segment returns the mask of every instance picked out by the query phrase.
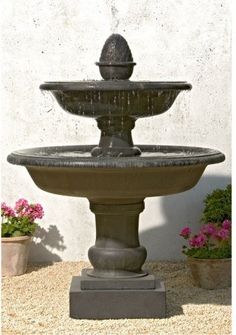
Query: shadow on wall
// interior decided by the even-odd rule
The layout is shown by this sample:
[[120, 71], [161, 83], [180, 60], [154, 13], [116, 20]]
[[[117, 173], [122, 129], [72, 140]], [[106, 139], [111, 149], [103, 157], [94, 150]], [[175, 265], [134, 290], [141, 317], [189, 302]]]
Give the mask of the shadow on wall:
[[155, 208], [155, 200], [153, 201], [154, 207], [152, 210], [156, 213], [153, 224], [157, 223], [159, 226], [146, 230], [140, 232], [140, 244], [145, 246], [147, 248], [148, 256], [148, 260], [179, 260], [184, 258], [181, 251], [182, 249], [183, 241], [179, 235], [181, 228], [188, 225], [195, 231], [199, 228], [201, 215], [203, 210], [203, 201], [206, 195], [216, 188], [225, 188], [231, 181], [230, 176], [203, 176], [195, 187], [188, 191], [174, 195], [166, 196], [161, 197], [161, 202], [162, 222], [160, 222], [157, 205]]
[[38, 228], [34, 236], [35, 236], [33, 241], [31, 245], [30, 253], [30, 257], [29, 261], [32, 262], [39, 263], [37, 262], [43, 263], [57, 262], [62, 260], [60, 256], [59, 256], [53, 251], [62, 251], [66, 249], [64, 243], [64, 239], [55, 225], [50, 225], [47, 230], [43, 228], [39, 227]]

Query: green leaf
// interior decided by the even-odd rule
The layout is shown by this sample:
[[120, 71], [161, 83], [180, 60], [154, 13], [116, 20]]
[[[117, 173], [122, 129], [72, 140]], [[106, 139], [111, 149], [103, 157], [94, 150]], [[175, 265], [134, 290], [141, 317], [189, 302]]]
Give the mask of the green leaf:
[[191, 257], [195, 258], [204, 259], [216, 259], [231, 258], [231, 248], [230, 244], [227, 244], [227, 245], [220, 247], [211, 249], [205, 248], [192, 248], [184, 251], [184, 254]]
[[14, 231], [14, 234], [13, 232], [12, 237], [24, 236], [26, 234], [21, 233], [23, 232], [18, 231]]
[[26, 218], [12, 218], [12, 220], [8, 220], [8, 222], [2, 223], [2, 227], [1, 231], [2, 237], [20, 236], [31, 235], [35, 232], [37, 225], [36, 223], [32, 223]]

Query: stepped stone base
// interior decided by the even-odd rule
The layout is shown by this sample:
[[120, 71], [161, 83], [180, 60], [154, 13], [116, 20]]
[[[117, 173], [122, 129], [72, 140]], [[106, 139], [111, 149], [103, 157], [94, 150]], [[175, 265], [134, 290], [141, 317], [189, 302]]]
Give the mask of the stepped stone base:
[[82, 275], [73, 277], [70, 289], [70, 317], [77, 319], [107, 319], [130, 318], [162, 318], [166, 316], [166, 295], [164, 283], [156, 278], [151, 273], [146, 276], [147, 277], [127, 279], [103, 279], [91, 277], [87, 275], [88, 268], [82, 271]]

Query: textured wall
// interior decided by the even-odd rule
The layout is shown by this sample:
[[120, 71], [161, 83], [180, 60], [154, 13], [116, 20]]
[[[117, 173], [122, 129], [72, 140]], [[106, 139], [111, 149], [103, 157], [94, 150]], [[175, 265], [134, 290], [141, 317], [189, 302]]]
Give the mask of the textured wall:
[[6, 162], [6, 155], [15, 149], [36, 146], [98, 143], [99, 134], [94, 120], [79, 118], [65, 113], [52, 99], [49, 95], [41, 93], [38, 87], [43, 81], [66, 80], [100, 79], [98, 69], [93, 63], [99, 59], [101, 48], [106, 38], [113, 32], [121, 33], [128, 40], [136, 65], [132, 80], [186, 80], [193, 84], [192, 91], [180, 94], [172, 108], [165, 114], [151, 118], [139, 120], [133, 133], [134, 142], [141, 143], [191, 145], [216, 148], [226, 153], [226, 161], [221, 164], [208, 167], [203, 177], [196, 187], [190, 191], [176, 195], [157, 198], [145, 199], [146, 209], [140, 217], [141, 242], [146, 245], [150, 259], [177, 259], [181, 257], [181, 241], [178, 235], [180, 228], [187, 224], [197, 228], [201, 214], [203, 197], [215, 187], [224, 187], [230, 180], [231, 145], [230, 141], [231, 121], [230, 110], [231, 106], [230, 1], [210, 0], [174, 0], [144, 1], [88, 0], [66, 1], [40, 0], [34, 1], [6, 0], [3, 5], [2, 23], [4, 44], [2, 74], [3, 81], [2, 138], [2, 193], [4, 200], [11, 203], [19, 197], [23, 197], [43, 203], [46, 214], [31, 253], [31, 259], [35, 261], [87, 259], [87, 248], [93, 244], [95, 236], [94, 217], [89, 210], [87, 199], [64, 197], [46, 193], [37, 188], [24, 168], [11, 165]]

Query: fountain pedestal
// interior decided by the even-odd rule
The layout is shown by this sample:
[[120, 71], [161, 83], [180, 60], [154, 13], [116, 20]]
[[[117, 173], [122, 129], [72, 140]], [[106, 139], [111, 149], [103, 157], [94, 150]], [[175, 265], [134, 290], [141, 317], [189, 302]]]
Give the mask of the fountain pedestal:
[[144, 318], [165, 317], [165, 290], [164, 283], [159, 280], [152, 274], [142, 269], [144, 263], [147, 255], [146, 247], [140, 246], [138, 233], [139, 215], [144, 210], [144, 204], [143, 200], [137, 199], [105, 199], [107, 200], [90, 201], [90, 209], [95, 214], [96, 220], [96, 240], [95, 245], [90, 248], [88, 253], [93, 269], [84, 269], [81, 276], [73, 277], [70, 290], [70, 316], [74, 318], [100, 319], [107, 318]]

